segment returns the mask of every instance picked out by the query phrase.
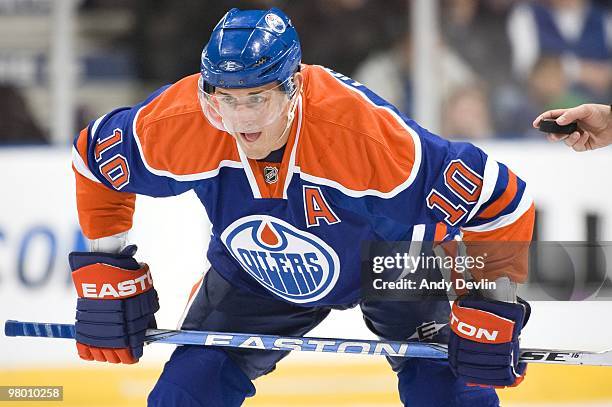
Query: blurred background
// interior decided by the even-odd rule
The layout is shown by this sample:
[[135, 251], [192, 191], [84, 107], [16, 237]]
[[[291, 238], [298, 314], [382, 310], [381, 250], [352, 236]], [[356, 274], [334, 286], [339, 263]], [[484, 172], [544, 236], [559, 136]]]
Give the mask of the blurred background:
[[[304, 63], [324, 65], [360, 81], [426, 127], [446, 138], [470, 140], [510, 167], [529, 184], [538, 208], [536, 239], [597, 242], [612, 239], [612, 154], [609, 148], [580, 155], [544, 141], [544, 136], [530, 127], [534, 118], [544, 110], [592, 102], [612, 102], [612, 2], [603, 0], [271, 0], [267, 1], [189, 0], [0, 0], [0, 321], [12, 319], [72, 322], [75, 302], [66, 253], [86, 247], [77, 223], [70, 160], [72, 138], [89, 122], [117, 107], [135, 104], [157, 88], [199, 70], [200, 52], [215, 24], [229, 8], [280, 8], [290, 15], [301, 37]], [[0, 385], [65, 385], [65, 405], [142, 405], [172, 348], [161, 345], [148, 348], [140, 365], [119, 368], [77, 361], [72, 342], [7, 338], [0, 336]], [[131, 240], [140, 246], [138, 258], [151, 264], [162, 305], [157, 324], [170, 329], [177, 324], [191, 286], [206, 268], [205, 252], [209, 231], [206, 215], [193, 195], [186, 194], [180, 197], [154, 200], [140, 197]], [[292, 355], [273, 374], [258, 381], [259, 396], [246, 403], [253, 406], [397, 406], [396, 379], [383, 360], [363, 357]], [[523, 341], [528, 346], [599, 349], [612, 347], [612, 329], [609, 324], [610, 302], [537, 302]], [[505, 405], [612, 405], [612, 368], [552, 367], [532, 365], [521, 387], [501, 392]], [[371, 338], [356, 310], [335, 314], [312, 335]]]

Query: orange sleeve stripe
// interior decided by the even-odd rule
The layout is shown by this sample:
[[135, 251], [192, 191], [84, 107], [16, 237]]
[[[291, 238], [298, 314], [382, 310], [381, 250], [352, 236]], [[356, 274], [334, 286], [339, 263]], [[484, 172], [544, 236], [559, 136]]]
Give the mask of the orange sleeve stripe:
[[463, 238], [469, 255], [475, 257], [486, 253], [485, 270], [471, 270], [474, 277], [478, 280], [485, 278], [494, 281], [503, 276], [507, 276], [513, 281], [521, 283], [526, 281], [528, 272], [529, 245], [532, 238], [535, 215], [535, 206], [533, 205], [518, 219], [511, 224], [491, 231], [479, 232], [463, 231]]
[[498, 199], [479, 214], [478, 218], [485, 219], [494, 218], [504, 210], [512, 201], [515, 197], [517, 192], [518, 187], [517, 182], [517, 177], [512, 171], [508, 170], [508, 184], [505, 190], [502, 194]]
[[447, 233], [447, 228], [446, 224], [442, 223], [437, 223], [435, 228], [434, 239], [435, 242], [441, 242], [446, 235]]
[[110, 189], [101, 184], [91, 181], [76, 171], [73, 165], [76, 181], [76, 192], [77, 206], [80, 226], [85, 236], [90, 239], [95, 239], [109, 236], [130, 230], [132, 226], [132, 221], [135, 205], [135, 194], [116, 191]]
[[531, 241], [533, 231], [533, 227], [535, 219], [535, 206], [533, 203], [528, 210], [519, 218], [511, 224], [494, 230], [483, 232], [463, 231], [463, 234], [466, 240], [481, 241]]
[[188, 299], [188, 304], [190, 300], [191, 302], [192, 297], [196, 294], [199, 289], [204, 277], [203, 276], [192, 286]]
[[85, 129], [81, 130], [81, 131], [77, 139], [76, 148], [78, 152], [86, 166], [88, 166], [88, 156], [87, 151], [88, 145], [88, 131], [86, 127]]

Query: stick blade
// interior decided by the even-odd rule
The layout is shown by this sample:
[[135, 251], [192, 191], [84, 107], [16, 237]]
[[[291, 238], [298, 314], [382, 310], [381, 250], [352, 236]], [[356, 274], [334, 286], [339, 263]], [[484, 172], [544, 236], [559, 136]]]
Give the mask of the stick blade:
[[612, 349], [600, 351], [574, 350], [531, 349], [524, 347], [521, 351], [520, 361], [528, 363], [542, 363], [549, 364], [572, 365], [607, 366], [612, 366]]
[[587, 353], [580, 355], [581, 364], [595, 366], [612, 366], [612, 349], [608, 349], [606, 350], [597, 352]]

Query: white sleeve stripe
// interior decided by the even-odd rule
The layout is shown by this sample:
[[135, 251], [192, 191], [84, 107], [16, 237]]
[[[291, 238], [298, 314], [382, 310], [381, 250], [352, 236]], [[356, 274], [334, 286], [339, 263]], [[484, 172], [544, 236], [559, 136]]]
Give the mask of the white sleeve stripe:
[[91, 128], [91, 132], [90, 137], [93, 141], [95, 134], [101, 122], [106, 116], [106, 114], [97, 119], [94, 123]]
[[[422, 224], [418, 224], [413, 226], [413, 232], [410, 244], [409, 252], [409, 256], [415, 258], [419, 257], [421, 251], [423, 239], [424, 239], [426, 229], [426, 225]], [[398, 278], [394, 281], [399, 281], [403, 278], [410, 273], [417, 271], [407, 267], [402, 272]]]
[[75, 147], [73, 145], [72, 150], [72, 161], [74, 166], [78, 173], [89, 179], [94, 182], [101, 183], [94, 175], [85, 164], [82, 158]]
[[462, 229], [466, 231], [477, 232], [487, 232], [507, 226], [513, 223], [521, 217], [531, 207], [533, 200], [527, 188], [523, 192], [520, 203], [512, 213], [502, 216], [490, 222], [478, 226], [470, 227], [463, 227]]
[[388, 192], [382, 192], [374, 189], [360, 190], [353, 190], [345, 187], [341, 184], [335, 181], [324, 178], [313, 176], [302, 171], [300, 167], [295, 167], [295, 172], [300, 172], [300, 178], [306, 181], [312, 182], [320, 185], [324, 185], [338, 190], [349, 197], [360, 198], [367, 196], [373, 196], [385, 199], [389, 199], [394, 197], [407, 188], [405, 182], [392, 190]]
[[498, 162], [490, 157], [488, 157], [485, 166], [484, 174], [483, 179], [483, 183], [480, 196], [476, 204], [472, 209], [468, 217], [467, 216], [467, 221], [473, 218], [482, 206], [483, 205], [490, 200], [495, 188], [499, 174], [499, 167]]

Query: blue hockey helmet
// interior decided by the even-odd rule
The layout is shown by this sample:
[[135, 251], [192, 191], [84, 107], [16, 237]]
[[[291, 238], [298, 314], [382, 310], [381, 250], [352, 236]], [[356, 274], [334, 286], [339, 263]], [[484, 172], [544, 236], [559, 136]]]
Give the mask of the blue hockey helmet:
[[292, 75], [299, 70], [301, 59], [301, 48], [297, 33], [289, 17], [276, 7], [269, 10], [240, 10], [235, 8], [227, 12], [214, 29], [210, 39], [204, 48], [201, 57], [201, 75], [205, 91], [212, 94], [214, 87], [233, 88], [252, 88], [275, 82], [283, 83], [283, 89], [289, 93], [293, 93]]

